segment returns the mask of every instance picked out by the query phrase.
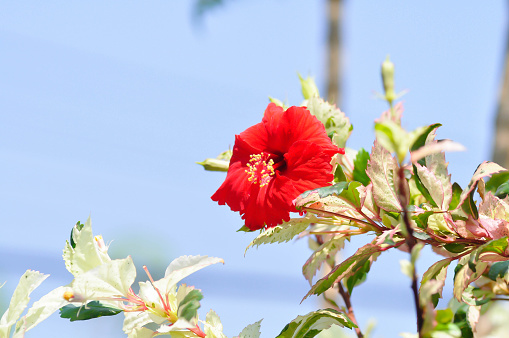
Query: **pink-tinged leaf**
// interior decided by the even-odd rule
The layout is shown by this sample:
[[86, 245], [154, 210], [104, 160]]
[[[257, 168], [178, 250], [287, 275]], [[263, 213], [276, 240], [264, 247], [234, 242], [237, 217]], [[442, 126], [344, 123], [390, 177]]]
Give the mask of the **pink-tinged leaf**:
[[452, 260], [450, 258], [446, 258], [435, 263], [424, 273], [421, 280], [421, 284], [420, 289], [422, 289], [423, 285], [427, 283], [428, 281], [433, 280], [437, 280], [442, 283], [442, 288], [441, 286], [437, 291], [440, 297], [442, 297], [442, 292], [444, 283], [447, 276], [447, 269], [450, 264]]
[[425, 157], [426, 166], [430, 171], [434, 173], [435, 177], [440, 181], [443, 187], [444, 198], [442, 208], [443, 210], [447, 210], [452, 200], [453, 190], [451, 182], [451, 175], [449, 175], [447, 170], [448, 164], [445, 159], [445, 155], [445, 152], [435, 153]]
[[365, 268], [365, 264], [368, 260], [371, 263], [377, 258], [380, 253], [391, 248], [396, 247], [404, 243], [404, 239], [399, 239], [398, 242], [391, 245], [385, 244], [378, 245], [373, 243], [369, 243], [358, 249], [355, 254], [336, 266], [324, 277], [316, 282], [311, 289], [303, 299], [303, 300], [312, 294], [319, 295], [331, 288], [335, 283], [341, 281], [342, 279], [352, 275], [360, 269]]
[[435, 174], [426, 167], [419, 165], [421, 164], [416, 163], [417, 174], [422, 184], [427, 190], [435, 203], [441, 210], [447, 210], [448, 205], [450, 202], [450, 198], [452, 195], [452, 189], [450, 185], [449, 186], [450, 190], [447, 195], [448, 195], [449, 201], [445, 200], [446, 193], [444, 190], [445, 188], [442, 183], [435, 175]]
[[441, 141], [434, 141], [427, 144], [412, 152], [411, 153], [411, 163], [417, 163], [421, 159], [427, 156], [445, 151], [451, 152], [458, 151], [465, 151], [466, 149], [464, 146], [456, 142], [449, 140], [443, 140]]
[[402, 102], [398, 102], [392, 109], [389, 109], [383, 112], [381, 116], [377, 119], [375, 119], [376, 124], [377, 123], [382, 123], [388, 121], [392, 121], [398, 123], [400, 123], [402, 114], [403, 114], [404, 109], [403, 104]]
[[396, 160], [386, 149], [382, 147], [378, 141], [375, 141], [366, 171], [367, 174], [370, 178], [373, 185], [373, 195], [377, 206], [389, 212], [401, 212], [402, 208], [398, 198], [397, 188], [399, 179], [398, 178], [398, 165]]
[[500, 219], [494, 219], [486, 217], [481, 215], [478, 221], [486, 231], [489, 237], [493, 239], [498, 239], [504, 237], [509, 236], [509, 224], [507, 221]]
[[479, 261], [475, 265], [475, 272], [470, 268], [469, 259], [472, 255], [467, 255], [462, 258], [459, 264], [464, 264], [456, 274], [454, 280], [454, 288], [453, 292], [456, 299], [461, 302], [463, 293], [469, 284], [481, 277], [488, 267], [488, 263]]
[[478, 323], [480, 318], [480, 314], [481, 306], [469, 306], [467, 313], [468, 322], [473, 332], [476, 332], [476, 328], [477, 324]]
[[485, 193], [483, 201], [479, 205], [479, 214], [494, 219], [498, 219], [509, 220], [509, 205], [506, 201], [502, 200], [492, 194], [491, 190]]
[[468, 186], [468, 188], [463, 191], [460, 197], [460, 200], [457, 209], [461, 207], [461, 206], [469, 196], [471, 192], [473, 192], [476, 187], [479, 180], [484, 177], [492, 175], [492, 174], [507, 170], [496, 163], [492, 162], [485, 161], [479, 165], [474, 174]]
[[312, 286], [312, 280], [316, 273], [327, 259], [335, 256], [337, 252], [343, 248], [346, 236], [336, 236], [328, 241], [322, 244], [309, 258], [303, 266], [302, 270], [305, 277], [309, 282]]

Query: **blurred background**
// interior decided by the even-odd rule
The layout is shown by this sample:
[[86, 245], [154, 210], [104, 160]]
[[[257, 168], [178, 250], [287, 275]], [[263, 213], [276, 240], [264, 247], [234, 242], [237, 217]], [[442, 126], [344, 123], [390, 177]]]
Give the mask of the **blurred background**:
[[[304, 240], [243, 251], [255, 235], [235, 232], [242, 224], [239, 215], [209, 200], [226, 175], [206, 171], [194, 162], [215, 156], [233, 145], [235, 135], [261, 120], [269, 95], [298, 106], [302, 100], [297, 73], [314, 76], [323, 96], [333, 99], [348, 116], [355, 127], [347, 147], [370, 149], [374, 140], [373, 121], [387, 106], [373, 94], [382, 91], [379, 68], [388, 53], [396, 66], [396, 90], [410, 90], [403, 98], [405, 109], [403, 124], [408, 129], [437, 122], [443, 123], [437, 135], [464, 144], [467, 152], [448, 154], [452, 179], [464, 187], [479, 163], [493, 157], [496, 126], [503, 132], [509, 118], [495, 118], [509, 109], [499, 106], [499, 94], [503, 81], [507, 34], [507, 2], [422, 1], [256, 0], [168, 0], [164, 1], [0, 2], [0, 285], [0, 312], [4, 311], [20, 277], [27, 268], [52, 274], [33, 295], [33, 300], [72, 279], [61, 260], [62, 250], [73, 225], [91, 216], [95, 234], [102, 234], [115, 258], [131, 255], [137, 266], [147, 265], [154, 278], [160, 278], [171, 260], [181, 255], [209, 255], [223, 258], [226, 265], [208, 267], [185, 281], [203, 290], [201, 317], [212, 307], [221, 317], [227, 336], [237, 335], [245, 326], [263, 318], [262, 337], [275, 337], [290, 320], [321, 305], [315, 296], [298, 305], [309, 288], [300, 270], [310, 253]], [[376, 317], [374, 337], [395, 337], [399, 331], [416, 331], [409, 279], [400, 274], [399, 261], [407, 256], [400, 252], [385, 252], [373, 266], [367, 282], [355, 289], [351, 299], [362, 328]], [[32, 331], [26, 337], [122, 337], [122, 316], [71, 323], [55, 314]], [[367, 235], [348, 244], [344, 256], [353, 253], [356, 247], [372, 240]], [[422, 274], [435, 258], [430, 251], [418, 263]], [[506, 140], [500, 133], [499, 161], [504, 166]], [[147, 278], [139, 271], [141, 281]]]

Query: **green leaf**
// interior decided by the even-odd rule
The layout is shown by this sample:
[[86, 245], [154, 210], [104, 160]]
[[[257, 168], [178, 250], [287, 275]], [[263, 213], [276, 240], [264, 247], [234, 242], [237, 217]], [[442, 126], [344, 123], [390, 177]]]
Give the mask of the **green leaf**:
[[403, 162], [410, 148], [415, 142], [420, 137], [428, 130], [428, 127], [420, 127], [411, 132], [407, 132], [398, 124], [390, 120], [385, 120], [387, 121], [375, 123], [375, 131], [377, 139], [382, 145], [386, 149], [390, 152], [395, 152], [400, 163]]
[[285, 327], [276, 338], [312, 338], [319, 334], [320, 332], [329, 328], [333, 325], [337, 325], [351, 329], [357, 327], [348, 317], [346, 314], [332, 309], [323, 309], [311, 312], [304, 316], [298, 316], [288, 324]]
[[368, 152], [362, 148], [358, 151], [354, 161], [353, 177], [354, 181], [361, 182], [365, 187], [370, 183], [370, 179], [366, 173], [367, 166], [370, 156]]
[[379, 142], [375, 141], [367, 168], [366, 172], [370, 179], [373, 185], [373, 196], [378, 207], [390, 212], [401, 212], [402, 210], [398, 197], [397, 188], [399, 180], [398, 175], [398, 165], [396, 161], [387, 150], [382, 147]]
[[81, 231], [84, 225], [85, 224], [81, 224], [79, 220], [75, 225], [71, 231], [70, 237], [70, 241], [72, 248], [74, 248], [76, 247], [76, 243], [74, 237], [75, 237], [74, 233], [75, 231], [77, 232]]
[[347, 181], [346, 175], [345, 174], [341, 165], [337, 165], [336, 169], [334, 173], [334, 182], [342, 182]]
[[456, 183], [455, 182], [452, 186], [452, 196], [451, 201], [449, 205], [449, 210], [453, 210], [456, 209], [460, 201], [460, 199], [462, 192], [462, 188]]
[[197, 311], [200, 307], [200, 300], [204, 299], [200, 290], [194, 289], [189, 292], [179, 304], [177, 313], [178, 317], [182, 317], [188, 321], [192, 319], [197, 316]]
[[429, 134], [436, 129], [442, 125], [438, 123], [435, 124], [433, 124], [426, 127], [425, 128], [421, 134], [417, 137], [411, 146], [410, 151], [414, 151], [425, 145]]
[[496, 173], [492, 175], [490, 179], [486, 182], [486, 187], [485, 187], [487, 191], [491, 191], [494, 195], [495, 194], [498, 188], [503, 184], [509, 182], [509, 171], [504, 171], [502, 172]]
[[467, 246], [466, 244], [460, 243], [449, 243], [443, 246], [447, 251], [448, 251], [452, 253], [460, 253], [464, 252]]
[[299, 73], [298, 76], [300, 81], [302, 94], [305, 100], [307, 100], [314, 97], [320, 97], [318, 89], [314, 80], [312, 77], [307, 77], [305, 80]]
[[509, 269], [509, 261], [503, 261], [501, 262], [495, 262], [490, 268], [490, 269], [488, 273], [488, 277], [494, 281], [496, 281], [498, 277], [502, 278], [508, 273]]
[[354, 288], [362, 283], [366, 280], [368, 272], [370, 271], [371, 264], [371, 260], [366, 260], [366, 261], [362, 267], [361, 267], [354, 273], [352, 275], [345, 278], [345, 284], [349, 293], [352, 294]]
[[93, 301], [86, 304], [87, 305], [78, 306], [71, 304], [65, 306], [60, 309], [60, 317], [70, 319], [70, 321], [85, 320], [106, 316], [111, 316], [116, 315], [123, 311], [110, 305], [104, 304], [98, 301]]
[[509, 181], [500, 185], [497, 189], [494, 195], [500, 198], [505, 198], [509, 193]]
[[296, 218], [275, 227], [269, 228], [264, 231], [259, 235], [247, 246], [246, 251], [253, 246], [259, 246], [263, 244], [281, 243], [290, 241], [296, 236], [305, 230], [306, 230], [310, 223], [314, 223], [319, 220], [313, 215], [309, 214], [302, 218]]
[[262, 320], [261, 320], [257, 322], [249, 325], [245, 327], [239, 335], [238, 338], [259, 338], [261, 333], [260, 334], [260, 329]]

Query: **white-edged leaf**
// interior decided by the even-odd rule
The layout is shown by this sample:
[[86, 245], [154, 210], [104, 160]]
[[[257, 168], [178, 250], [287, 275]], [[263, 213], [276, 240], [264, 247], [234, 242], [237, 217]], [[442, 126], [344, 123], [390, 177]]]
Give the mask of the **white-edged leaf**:
[[101, 298], [108, 298], [126, 296], [128, 291], [136, 278], [136, 270], [134, 265], [130, 256], [126, 258], [110, 261], [77, 276], [71, 285], [74, 293], [77, 297], [82, 297], [87, 300], [101, 300]]
[[[147, 312], [124, 312], [125, 318], [124, 317], [123, 327], [123, 331], [127, 334], [129, 334], [134, 331], [136, 333], [135, 329], [137, 328], [140, 329], [145, 325], [151, 322], [152, 322], [152, 320]], [[130, 334], [129, 337], [131, 337]]]
[[460, 196], [460, 200], [458, 204], [457, 209], [459, 209], [463, 203], [468, 197], [472, 191], [476, 188], [478, 181], [484, 177], [492, 175], [492, 174], [508, 170], [493, 162], [485, 161], [478, 166], [469, 184], [467, 189], [463, 190]]
[[72, 247], [67, 240], [64, 250], [63, 256], [67, 270], [76, 277], [79, 274], [83, 273], [111, 260], [111, 259], [107, 253], [107, 248], [100, 248], [97, 241], [92, 232], [91, 219], [90, 216], [83, 226], [81, 230], [77, 230], [75, 226], [73, 229], [73, 238], [75, 242], [75, 248]]
[[329, 328], [333, 325], [338, 325], [342, 327], [352, 328], [357, 326], [350, 320], [346, 314], [332, 309], [323, 309], [311, 312], [306, 315], [297, 317], [288, 324], [285, 327], [277, 337], [278, 338], [299, 338], [303, 337], [310, 338], [314, 337], [324, 330]]
[[[420, 290], [424, 284], [433, 279], [439, 280], [444, 283], [447, 276], [447, 269], [451, 262], [451, 259], [447, 258], [436, 262], [431, 266], [428, 269], [423, 275], [421, 281]], [[441, 298], [442, 294], [442, 289], [439, 289], [438, 292]]]
[[366, 171], [367, 174], [370, 178], [373, 185], [373, 196], [378, 207], [390, 212], [398, 212], [402, 211], [402, 208], [398, 198], [397, 190], [398, 176], [398, 165], [396, 160], [387, 150], [382, 147], [378, 141], [375, 141], [372, 150]]
[[162, 287], [161, 290], [169, 290], [181, 280], [184, 278], [197, 271], [213, 264], [222, 263], [224, 264], [224, 260], [220, 258], [204, 256], [198, 256], [182, 256], [177, 258], [170, 263], [165, 272], [165, 276], [163, 279], [156, 281], [157, 287]]
[[445, 185], [440, 179], [436, 177], [435, 173], [428, 168], [417, 163], [415, 164], [417, 171], [418, 177], [423, 185], [427, 190], [431, 197], [438, 207], [442, 210], [447, 210], [451, 200], [452, 196], [452, 186], [449, 181], [449, 185]]
[[262, 244], [280, 243], [287, 242], [291, 240], [296, 236], [305, 230], [306, 230], [310, 223], [316, 221], [316, 216], [311, 215], [301, 218], [293, 218], [289, 221], [277, 226], [267, 229], [261, 233], [247, 246], [246, 251], [253, 246], [259, 246]]
[[334, 257], [336, 253], [344, 247], [344, 243], [346, 238], [345, 236], [337, 236], [322, 244], [309, 258], [303, 266], [302, 270], [305, 278], [309, 281], [310, 285], [312, 285], [312, 280], [316, 273], [320, 268], [325, 261], [330, 257]]
[[440, 142], [434, 141], [427, 144], [412, 152], [411, 153], [411, 163], [417, 163], [421, 159], [428, 156], [446, 151], [449, 152], [464, 151], [467, 149], [459, 143], [449, 140], [441, 140]]
[[205, 332], [207, 338], [228, 338], [224, 335], [223, 330], [223, 326], [217, 313], [212, 310], [211, 310], [207, 313], [206, 317], [206, 321], [204, 323], [204, 334]]
[[61, 286], [51, 291], [42, 297], [37, 301], [33, 303], [32, 307], [30, 307], [25, 316], [23, 316], [16, 326], [15, 332], [25, 332], [31, 329], [54, 313], [56, 311], [69, 303], [63, 298], [64, 293], [70, 289], [69, 287]]
[[260, 334], [261, 323], [263, 319], [256, 322], [245, 327], [241, 332], [238, 337], [239, 338], [259, 338], [261, 333]]
[[21, 277], [11, 299], [9, 307], [0, 320], [0, 336], [8, 337], [12, 326], [14, 325], [27, 306], [30, 300], [30, 295], [49, 275], [40, 273], [39, 271], [27, 270]]
[[349, 118], [334, 105], [331, 104], [318, 97], [311, 97], [304, 103], [312, 115], [316, 116], [324, 125], [328, 134], [334, 133], [333, 139], [334, 143], [340, 147], [344, 147], [351, 131], [351, 124]]

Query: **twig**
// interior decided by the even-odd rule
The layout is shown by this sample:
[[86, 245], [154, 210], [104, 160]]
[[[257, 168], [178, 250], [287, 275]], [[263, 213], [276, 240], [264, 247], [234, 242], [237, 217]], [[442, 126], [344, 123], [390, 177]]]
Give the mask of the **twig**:
[[[406, 231], [405, 241], [409, 249], [409, 252], [412, 253], [412, 250], [417, 243], [415, 238], [413, 235], [413, 229], [411, 226], [409, 216], [407, 209], [408, 203], [407, 197], [408, 187], [405, 185], [406, 181], [404, 173], [404, 170], [401, 166], [398, 171], [399, 185], [399, 189], [398, 198], [400, 203], [403, 210], [403, 218]], [[417, 283], [417, 274], [414, 266], [411, 286], [413, 293], [414, 299], [417, 318], [417, 331], [420, 338], [422, 338], [421, 330], [423, 325], [423, 317], [422, 308], [420, 307]]]
[[350, 299], [350, 294], [344, 289], [341, 281], [337, 283], [340, 295], [341, 295], [345, 303], [345, 305], [347, 309], [347, 314], [350, 319], [357, 327], [356, 326], [355, 331], [356, 333], [358, 338], [363, 338], [364, 336], [360, 329], [360, 328], [356, 319]]

